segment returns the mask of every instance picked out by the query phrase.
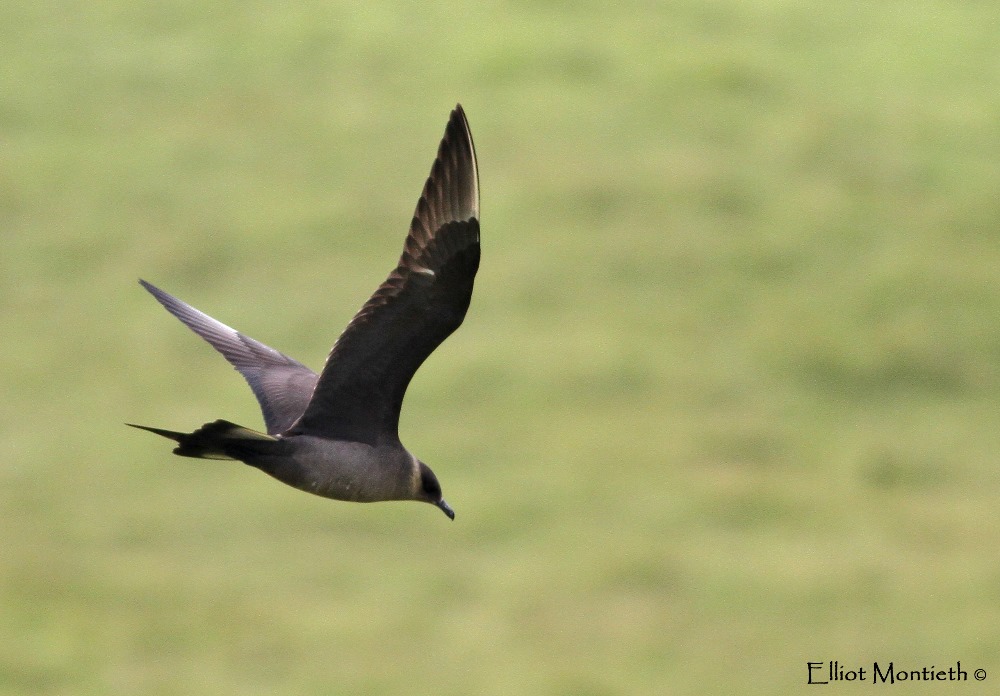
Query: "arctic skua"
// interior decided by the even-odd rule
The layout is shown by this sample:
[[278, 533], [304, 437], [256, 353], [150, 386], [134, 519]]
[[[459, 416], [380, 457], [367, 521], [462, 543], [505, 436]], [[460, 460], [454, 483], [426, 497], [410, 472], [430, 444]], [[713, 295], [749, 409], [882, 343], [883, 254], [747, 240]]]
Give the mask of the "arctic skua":
[[463, 109], [459, 104], [452, 112], [411, 223], [399, 263], [349, 323], [335, 343], [319, 376], [301, 363], [225, 325], [145, 281], [139, 282], [172, 314], [219, 351], [248, 382], [262, 409], [266, 434], [221, 419], [209, 423], [190, 433], [129, 424], [176, 441], [175, 454], [188, 457], [241, 461], [303, 491], [338, 500], [360, 502], [412, 500], [433, 504], [454, 520], [454, 512], [444, 499], [435, 473], [401, 444], [397, 426], [405, 391], [418, 367], [462, 322], [469, 306], [480, 259], [478, 170], [473, 142]]

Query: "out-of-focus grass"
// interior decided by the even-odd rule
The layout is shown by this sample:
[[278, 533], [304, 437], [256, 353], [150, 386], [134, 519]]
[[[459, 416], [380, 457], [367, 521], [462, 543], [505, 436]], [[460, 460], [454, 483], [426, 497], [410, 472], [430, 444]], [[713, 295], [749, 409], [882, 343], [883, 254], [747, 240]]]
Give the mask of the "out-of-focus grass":
[[[1000, 317], [1000, 95], [994, 14], [988, 3], [821, 3], [817, 2], [431, 4], [126, 4], [16, 4], [0, 9], [0, 304], [4, 357], [0, 364], [0, 511], [0, 694], [515, 694], [786, 693], [806, 683], [806, 662], [951, 664], [998, 673], [998, 625]], [[232, 325], [318, 368], [336, 334], [392, 266], [448, 112], [455, 100], [464, 102], [478, 143], [483, 189], [483, 263], [469, 320], [416, 375], [403, 415], [403, 440], [437, 471], [459, 518], [452, 525], [428, 505], [344, 505], [304, 495], [236, 465], [175, 459], [166, 444], [121, 427], [124, 420], [183, 429], [220, 416], [257, 427], [257, 406], [237, 375], [134, 285], [142, 275]]]

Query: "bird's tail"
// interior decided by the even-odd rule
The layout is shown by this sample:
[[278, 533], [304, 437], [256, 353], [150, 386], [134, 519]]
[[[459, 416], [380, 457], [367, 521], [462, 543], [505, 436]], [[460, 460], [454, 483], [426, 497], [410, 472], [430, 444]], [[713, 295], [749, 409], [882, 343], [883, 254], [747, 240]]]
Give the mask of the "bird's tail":
[[225, 420], [217, 420], [203, 426], [190, 434], [128, 423], [126, 425], [151, 432], [179, 443], [172, 453], [182, 456], [198, 458], [228, 460], [241, 459], [249, 453], [258, 453], [269, 448], [270, 443], [279, 443], [278, 439], [269, 435], [243, 427]]

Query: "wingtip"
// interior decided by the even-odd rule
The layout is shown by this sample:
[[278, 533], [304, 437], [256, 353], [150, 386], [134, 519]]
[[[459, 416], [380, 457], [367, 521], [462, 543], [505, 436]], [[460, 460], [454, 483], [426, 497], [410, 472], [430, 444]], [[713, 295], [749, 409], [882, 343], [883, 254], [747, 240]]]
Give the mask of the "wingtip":
[[479, 219], [479, 179], [478, 164], [474, 141], [466, 114], [461, 103], [457, 103], [452, 112], [446, 132], [439, 149], [438, 155], [439, 159], [443, 157], [447, 148], [456, 147], [466, 152], [458, 157], [466, 159], [470, 168], [471, 186], [470, 199], [466, 202], [469, 208], [466, 212], [473, 218]]
[[411, 221], [410, 235], [422, 243], [441, 226], [449, 222], [467, 222], [473, 219], [479, 220], [479, 180], [477, 160], [471, 130], [461, 105], [457, 104], [451, 114], [438, 147], [437, 154]]
[[452, 124], [457, 124], [464, 133], [465, 136], [471, 144], [471, 131], [466, 113], [460, 102], [455, 107], [451, 112], [449, 120]]
[[161, 304], [169, 310], [169, 301], [174, 299], [170, 295], [151, 283], [140, 278], [138, 283]]

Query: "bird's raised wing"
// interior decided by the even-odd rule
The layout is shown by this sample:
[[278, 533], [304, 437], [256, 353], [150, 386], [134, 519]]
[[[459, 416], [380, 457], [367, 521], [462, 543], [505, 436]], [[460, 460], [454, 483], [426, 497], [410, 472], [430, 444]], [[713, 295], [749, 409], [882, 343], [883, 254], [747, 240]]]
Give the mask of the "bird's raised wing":
[[268, 434], [275, 435], [284, 432], [302, 415], [313, 393], [318, 377], [314, 372], [297, 361], [233, 329], [143, 280], [139, 280], [140, 284], [148, 291], [171, 313], [220, 352], [247, 381], [259, 402]]
[[459, 104], [452, 113], [436, 157], [416, 208], [398, 265], [349, 323], [331, 351], [307, 408], [290, 432], [371, 443], [396, 440], [399, 414], [405, 390], [418, 367], [462, 322], [469, 305], [480, 258], [478, 176], [474, 145], [464, 112]]

